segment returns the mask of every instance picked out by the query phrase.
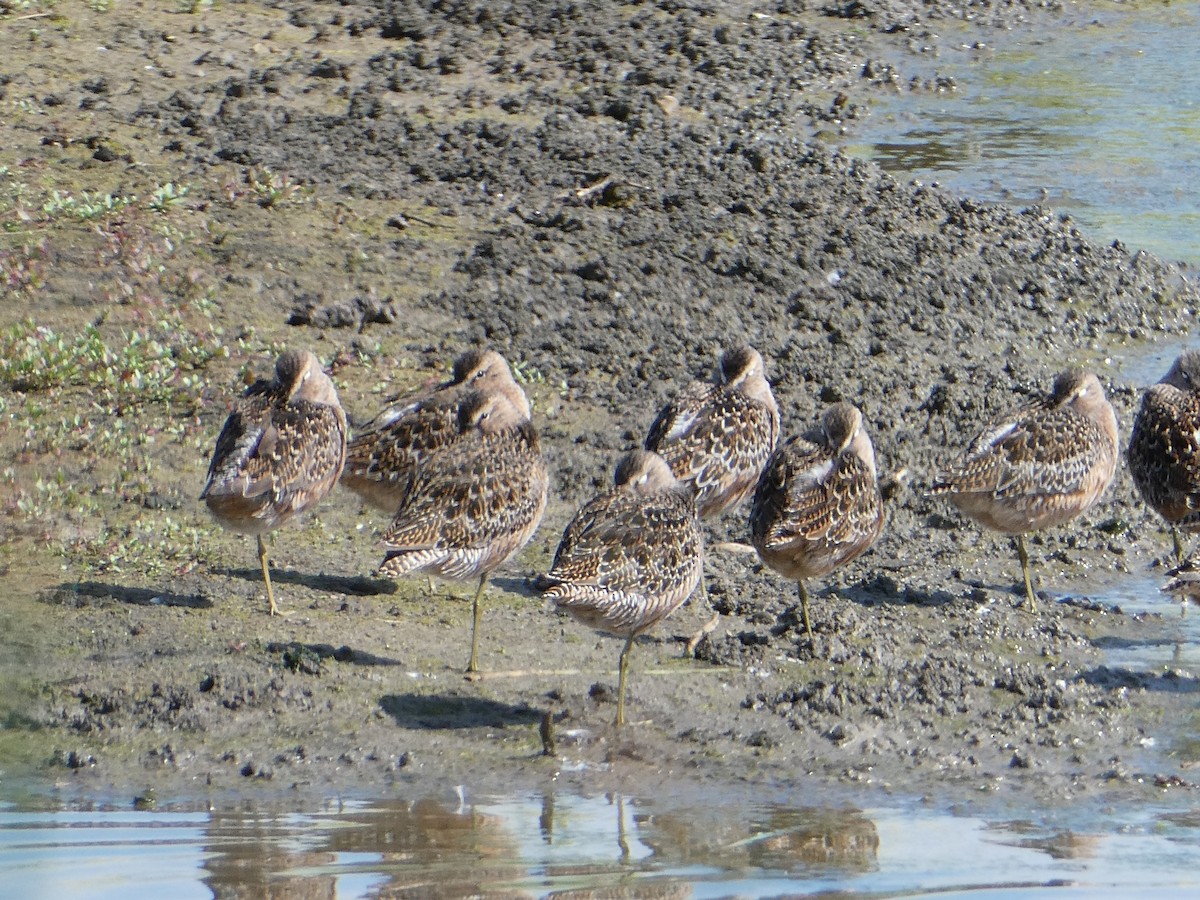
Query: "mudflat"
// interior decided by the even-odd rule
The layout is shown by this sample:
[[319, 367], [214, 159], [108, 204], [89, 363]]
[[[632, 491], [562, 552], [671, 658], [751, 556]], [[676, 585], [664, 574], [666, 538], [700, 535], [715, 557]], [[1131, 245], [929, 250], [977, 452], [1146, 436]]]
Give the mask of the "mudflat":
[[[1117, 798], [1194, 800], [1198, 680], [1189, 670], [1129, 671], [1105, 665], [1106, 648], [1177, 637], [1178, 609], [1164, 599], [1162, 615], [1129, 616], [1078, 586], [1161, 572], [1171, 544], [1121, 469], [1107, 496], [1075, 522], [1030, 540], [1040, 609], [1026, 612], [1017, 558], [1007, 538], [982, 532], [926, 490], [932, 475], [992, 416], [1048, 388], [1056, 371], [1078, 364], [1101, 375], [1126, 439], [1142, 386], [1121, 380], [1105, 360], [1114, 350], [1183, 343], [1200, 298], [1179, 268], [1123, 246], [1099, 245], [1050, 209], [994, 207], [908, 183], [830, 147], [883, 90], [909, 89], [913, 54], [937, 51], [939, 23], [967, 17], [995, 44], [1013, 27], [1072, 27], [1055, 8], [892, 2], [825, 7], [803, 3], [301, 2], [281, 4], [62, 4], [3, 8], [0, 149], [0, 380], [3, 777], [6, 791], [126, 799], [153, 788], [160, 797], [363, 795], [464, 783], [484, 791], [563, 783], [861, 786], [953, 801], [986, 796], [1017, 804]], [[338, 489], [309, 518], [276, 533], [274, 586], [285, 617], [269, 617], [252, 541], [221, 531], [197, 499], [213, 444], [234, 396], [285, 347], [308, 347], [330, 368], [352, 421], [365, 422], [390, 398], [443, 379], [459, 351], [484, 344], [506, 355], [530, 397], [553, 479], [548, 513], [532, 543], [495, 578], [485, 601], [481, 679], [465, 681], [472, 587], [374, 579], [387, 519]], [[531, 588], [576, 508], [608, 483], [619, 454], [639, 444], [661, 405], [738, 341], [762, 351], [788, 435], [808, 429], [838, 399], [860, 406], [890, 488], [882, 539], [813, 590], [813, 641], [800, 624], [795, 586], [723, 544], [747, 541], [745, 506], [707, 527], [706, 591], [634, 647], [626, 728], [614, 730], [617, 642], [550, 611]], [[683, 646], [711, 613], [723, 615], [689, 659]]]

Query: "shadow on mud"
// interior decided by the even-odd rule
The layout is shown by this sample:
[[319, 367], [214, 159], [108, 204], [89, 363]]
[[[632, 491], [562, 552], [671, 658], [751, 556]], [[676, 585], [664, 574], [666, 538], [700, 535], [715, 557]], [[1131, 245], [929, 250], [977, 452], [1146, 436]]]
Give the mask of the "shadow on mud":
[[1185, 641], [1167, 636], [1148, 638], [1128, 638], [1115, 635], [1103, 635], [1092, 638], [1091, 643], [1094, 647], [1108, 651], [1128, 651], [1156, 647], [1174, 647], [1179, 651]]
[[451, 729], [482, 727], [500, 727], [540, 722], [541, 713], [524, 704], [512, 705], [477, 697], [438, 695], [390, 694], [380, 698], [380, 708], [391, 717], [398, 726], [406, 728]]
[[812, 595], [818, 599], [833, 596], [841, 597], [860, 607], [891, 606], [922, 606], [936, 608], [950, 605], [960, 599], [954, 594], [944, 589], [926, 590], [910, 586], [904, 586], [884, 580], [881, 585], [879, 578], [861, 584], [842, 587], [830, 587], [814, 591]]
[[43, 591], [39, 596], [40, 601], [49, 604], [80, 608], [105, 600], [139, 606], [182, 607], [196, 609], [208, 609], [214, 606], [212, 599], [199, 594], [179, 594], [158, 589], [142, 588], [88, 581], [65, 583]]
[[[297, 585], [328, 593], [367, 596], [397, 593], [397, 583], [389, 579], [373, 578], [366, 576], [346, 576], [304, 573], [289, 569], [271, 568], [271, 580], [274, 585]], [[213, 568], [211, 574], [262, 583], [262, 573], [260, 568]]]
[[307, 674], [319, 674], [325, 661], [332, 660], [341, 663], [368, 666], [399, 666], [403, 664], [400, 660], [354, 649], [346, 645], [335, 647], [331, 644], [317, 643], [306, 644], [298, 642], [271, 642], [265, 647], [268, 653], [282, 653], [284, 664], [294, 670], [303, 671]]
[[542, 593], [533, 587], [533, 577], [497, 576], [489, 579], [488, 586], [503, 590], [516, 595], [542, 600]]
[[1159, 692], [1178, 694], [1200, 693], [1200, 679], [1170, 669], [1160, 672], [1137, 671], [1124, 668], [1114, 668], [1106, 666], [1099, 666], [1094, 669], [1080, 673], [1080, 677], [1085, 683], [1106, 688], [1128, 688]]

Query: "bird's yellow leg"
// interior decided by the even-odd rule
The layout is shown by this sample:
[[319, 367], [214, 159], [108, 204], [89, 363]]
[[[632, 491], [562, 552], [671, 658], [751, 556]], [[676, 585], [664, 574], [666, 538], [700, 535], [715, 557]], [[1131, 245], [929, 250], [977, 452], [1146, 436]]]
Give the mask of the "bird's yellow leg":
[[486, 573], [480, 577], [479, 585], [473, 599], [473, 623], [470, 660], [466, 672], [470, 674], [478, 672], [478, 656], [479, 636], [481, 620], [481, 607], [480, 602], [487, 579]]
[[1036, 602], [1035, 595], [1033, 590], [1029, 568], [1029, 561], [1022, 534], [1018, 534], [1016, 539], [1017, 541], [1018, 557], [1022, 568], [1024, 583], [1029, 611], [1036, 612]]
[[628, 667], [628, 657], [636, 635], [631, 634], [627, 639], [619, 658], [618, 708], [615, 725], [620, 728], [624, 723], [624, 707]]
[[262, 535], [257, 535], [257, 542], [259, 559], [269, 602], [269, 614], [273, 616], [280, 614], [275, 602], [270, 576], [269, 567], [268, 551]]
[[813, 639], [813, 634], [810, 617], [808, 593], [803, 581], [798, 581], [797, 584], [799, 597], [801, 602], [802, 618], [806, 634], [809, 639]]

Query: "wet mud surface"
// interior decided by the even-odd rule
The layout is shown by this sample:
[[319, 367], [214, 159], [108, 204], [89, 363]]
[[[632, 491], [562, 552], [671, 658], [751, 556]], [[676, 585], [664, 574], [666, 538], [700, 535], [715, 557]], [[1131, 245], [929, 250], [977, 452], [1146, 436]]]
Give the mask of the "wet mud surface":
[[[1122, 246], [1099, 246], [1049, 209], [1010, 210], [904, 183], [830, 148], [881, 90], [911, 89], [904, 67], [937, 47], [939, 24], [970, 17], [993, 43], [1010, 27], [1071, 27], [1058, 10], [1018, 4], [530, 3], [294, 3], [166, 13], [139, 3], [3, 23], [24, 41], [4, 69], [6, 221], [32, 238], [5, 246], [9, 327], [31, 322], [70, 335], [90, 325], [112, 346], [161, 320], [224, 349], [187, 359], [163, 396], [143, 397], [126, 373], [103, 403], [74, 375], [55, 382], [5, 370], [4, 580], [8, 694], [2, 740], [14, 772], [72, 795], [329, 792], [357, 795], [442, 783], [501, 789], [559, 782], [863, 785], [954, 803], [986, 795], [1017, 804], [1095, 797], [1192, 797], [1197, 679], [1183, 668], [1139, 673], [1105, 665], [1106, 648], [1171, 640], [1178, 613], [1132, 617], [1079, 589], [1158, 569], [1170, 543], [1121, 472], [1106, 498], [1077, 522], [1030, 541], [1043, 601], [1037, 615], [1021, 609], [1020, 571], [1009, 540], [982, 532], [924, 490], [935, 468], [984, 424], [1074, 363], [1101, 374], [1126, 437], [1142, 385], [1125, 382], [1107, 358], [1147, 343], [1182, 344], [1200, 297], [1176, 268]], [[627, 728], [613, 731], [618, 644], [545, 609], [527, 583], [547, 565], [570, 514], [608, 480], [619, 453], [639, 442], [661, 404], [690, 379], [709, 373], [725, 343], [744, 340], [762, 350], [788, 435], [810, 427], [826, 404], [845, 398], [862, 407], [884, 474], [901, 474], [878, 545], [813, 590], [814, 641], [803, 635], [793, 586], [741, 553], [713, 549], [707, 564], [708, 599], [723, 617], [690, 660], [679, 657], [709, 610], [697, 599], [635, 647]], [[339, 490], [310, 521], [279, 531], [274, 546], [276, 594], [288, 617], [269, 618], [252, 543], [221, 532], [196, 501], [214, 438], [245, 372], [265, 373], [281, 346], [309, 346], [331, 367], [352, 420], [363, 422], [389, 397], [443, 377], [457, 352], [482, 343], [502, 351], [525, 381], [552, 473], [551, 503], [538, 536], [495, 580], [486, 602], [482, 680], [463, 680], [470, 630], [469, 589], [374, 580], [384, 519]], [[37, 189], [150, 194], [115, 217], [57, 227], [10, 187], [22, 177]], [[710, 544], [747, 540], [744, 508], [707, 527]], [[177, 203], [160, 192], [166, 183], [189, 188]]]

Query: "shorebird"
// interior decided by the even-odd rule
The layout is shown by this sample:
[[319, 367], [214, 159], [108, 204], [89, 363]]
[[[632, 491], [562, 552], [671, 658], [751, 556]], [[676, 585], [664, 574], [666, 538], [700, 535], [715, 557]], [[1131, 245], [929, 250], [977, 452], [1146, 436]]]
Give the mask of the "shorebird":
[[[781, 424], [778, 407], [765, 374], [761, 353], [748, 345], [730, 346], [722, 352], [713, 381], [693, 381], [663, 407], [649, 429], [644, 446], [663, 457], [678, 480], [693, 491], [700, 518], [714, 518], [740, 505], [753, 491], [778, 439]], [[685, 655], [690, 655], [701, 638], [715, 628], [721, 616], [716, 611], [688, 643]], [[743, 545], [721, 544], [722, 548], [741, 549]], [[702, 580], [701, 595], [706, 596]]]
[[842, 401], [825, 409], [819, 431], [807, 437], [794, 437], [785, 442], [770, 459], [756, 489], [750, 513], [751, 542], [765, 564], [783, 576], [796, 581], [806, 635], [813, 637], [805, 579], [823, 576], [860, 555], [877, 540], [884, 522], [883, 503], [878, 485], [874, 452], [859, 409]]
[[279, 613], [272, 590], [267, 549], [262, 537], [297, 515], [315, 506], [330, 490], [341, 474], [346, 454], [347, 421], [332, 380], [324, 373], [316, 356], [305, 350], [289, 350], [277, 358], [273, 380], [260, 379], [248, 388], [227, 419], [218, 438], [201, 496], [218, 523], [232, 531], [256, 535], [260, 564], [272, 615]]
[[527, 420], [530, 416], [530, 406], [525, 393], [515, 381], [507, 361], [494, 350], [473, 349], [459, 356], [454, 363], [452, 379], [429, 390], [412, 395], [391, 404], [355, 435], [350, 442], [341, 483], [372, 505], [393, 515], [403, 499], [406, 486], [414, 468], [430, 456], [459, 438], [458, 413], [462, 398], [472, 390], [503, 393]]
[[629, 654], [635, 638], [678, 609], [700, 582], [704, 546], [690, 489], [678, 482], [664, 460], [654, 453], [637, 449], [623, 457], [615, 471], [615, 487], [586, 503], [566, 527], [549, 573], [538, 578], [536, 584], [543, 594], [585, 625], [626, 639], [619, 658], [617, 726], [623, 725]]
[[1177, 562], [1183, 563], [1184, 553], [1179, 533], [1180, 528], [1190, 532], [1200, 531], [1200, 350], [1188, 350], [1179, 356], [1161, 381], [1145, 391], [1132, 431], [1127, 457], [1130, 473], [1137, 489], [1146, 503], [1164, 519], [1170, 528]]
[[668, 464], [677, 479], [694, 490], [698, 514], [703, 518], [714, 517], [739, 505], [752, 493], [779, 437], [780, 419], [778, 408], [765, 374], [762, 356], [753, 348], [745, 345], [724, 350], [714, 382], [694, 381], [660, 411], [645, 440], [645, 449], [658, 453]]
[[1159, 590], [1175, 597], [1181, 602], [1181, 616], [1186, 615], [1187, 605], [1189, 601], [1195, 602], [1200, 601], [1200, 565], [1193, 556], [1166, 572], [1170, 580]]
[[1071, 369], [1058, 374], [1049, 395], [1000, 416], [975, 437], [960, 460], [935, 477], [931, 493], [946, 495], [961, 512], [986, 528], [1015, 535], [1029, 609], [1034, 612], [1036, 604], [1023, 535], [1027, 532], [1064, 524], [1091, 507], [1112, 482], [1119, 453], [1116, 416], [1096, 375], [1077, 369]]
[[471, 651], [467, 673], [477, 673], [481, 612], [480, 601], [489, 575], [523, 548], [539, 525], [547, 502], [548, 476], [536, 430], [523, 410], [517, 408], [504, 392], [473, 391], [463, 398], [458, 408], [458, 438], [415, 468], [408, 479], [393, 520], [382, 540], [388, 552], [377, 573], [392, 578], [422, 572], [456, 580], [479, 579], [472, 606], [473, 621]]

